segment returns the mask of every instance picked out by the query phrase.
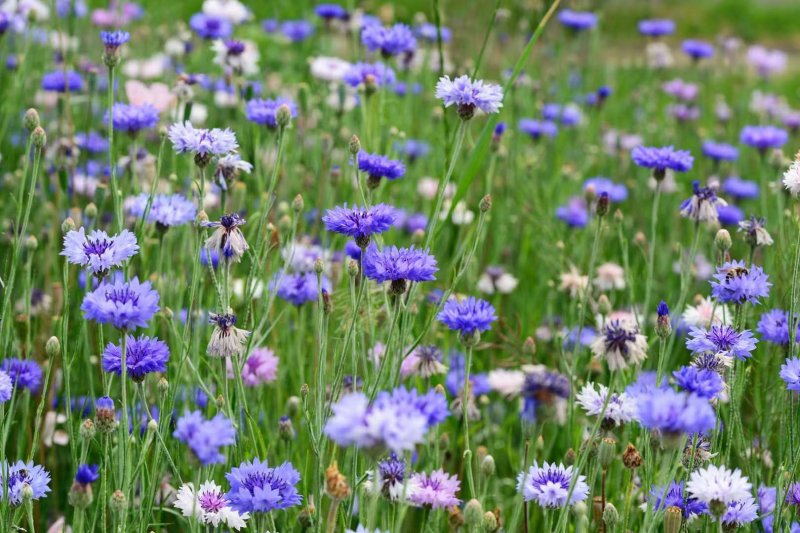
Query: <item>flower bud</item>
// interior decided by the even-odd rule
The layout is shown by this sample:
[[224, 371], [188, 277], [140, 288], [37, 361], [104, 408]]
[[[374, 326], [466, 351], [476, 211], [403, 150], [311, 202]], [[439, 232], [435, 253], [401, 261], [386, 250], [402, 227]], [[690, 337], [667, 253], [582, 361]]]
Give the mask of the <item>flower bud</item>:
[[732, 239], [730, 233], [725, 229], [720, 229], [717, 233], [715, 237], [714, 242], [716, 246], [720, 251], [724, 252], [730, 249], [732, 245]]
[[483, 459], [480, 464], [480, 471], [483, 476], [488, 478], [494, 475], [496, 468], [495, 461], [492, 455], [486, 455]]
[[672, 330], [671, 322], [669, 314], [669, 309], [667, 305], [663, 300], [657, 305], [657, 315], [656, 332], [662, 339], [667, 337], [671, 334]]
[[23, 502], [30, 502], [32, 499], [34, 494], [32, 486], [28, 482], [24, 482], [21, 487], [20, 492], [20, 496]]
[[486, 213], [487, 212], [491, 209], [492, 205], [492, 199], [491, 195], [486, 194], [481, 200], [479, 204], [479, 208], [482, 213]]
[[302, 398], [306, 398], [308, 396], [309, 392], [309, 385], [305, 382], [301, 387], [300, 391], [301, 395]]
[[616, 457], [616, 440], [610, 437], [606, 437], [601, 440], [598, 451], [598, 460], [600, 465], [605, 469], [613, 462]]
[[76, 225], [73, 219], [69, 217], [67, 217], [62, 223], [61, 230], [62, 228], [62, 233], [68, 233], [68, 232], [76, 229]]
[[87, 218], [93, 219], [97, 217], [98, 211], [96, 204], [93, 202], [89, 202], [84, 209], [84, 213]]
[[643, 461], [642, 456], [633, 444], [629, 443], [626, 448], [625, 452], [623, 454], [622, 458], [624, 466], [629, 469], [634, 469], [638, 468], [642, 465]]
[[464, 508], [464, 523], [471, 528], [481, 525], [483, 518], [483, 510], [481, 504], [478, 500], [473, 498], [467, 502]]
[[573, 448], [569, 448], [565, 454], [564, 460], [566, 465], [574, 465], [576, 461], [576, 453], [574, 449]]
[[201, 224], [209, 221], [209, 219], [208, 215], [205, 211], [201, 209], [197, 214], [195, 218], [195, 224], [197, 227], [201, 227]]
[[282, 439], [286, 441], [292, 440], [295, 436], [295, 431], [291, 419], [287, 416], [282, 416], [279, 421], [279, 434]]
[[26, 249], [32, 251], [37, 249], [38, 245], [38, 240], [35, 236], [31, 235], [29, 235], [25, 240], [25, 245]]
[[325, 476], [326, 480], [325, 485], [325, 491], [334, 501], [341, 501], [345, 499], [349, 496], [351, 491], [345, 476], [338, 470], [338, 465], [335, 461], [325, 470]]
[[60, 353], [61, 349], [60, 342], [58, 338], [52, 335], [47, 341], [45, 347], [46, 353], [49, 358], [55, 358]]
[[607, 192], [603, 192], [598, 195], [596, 205], [595, 211], [598, 217], [603, 217], [608, 213], [610, 204], [609, 197]]
[[31, 133], [31, 139], [34, 146], [41, 149], [45, 146], [47, 138], [46, 134], [44, 130], [41, 126], [37, 126]]
[[158, 382], [157, 384], [157, 388], [160, 394], [162, 394], [162, 395], [167, 393], [169, 389], [169, 384], [168, 380], [164, 377], [161, 377]]
[[603, 511], [602, 519], [609, 531], [614, 531], [615, 528], [619, 521], [619, 513], [616, 508], [611, 502], [607, 502]]
[[29, 108], [26, 112], [24, 116], [23, 122], [24, 126], [27, 131], [31, 132], [40, 126], [40, 119], [37, 110], [33, 108]]
[[79, 429], [79, 435], [81, 439], [88, 442], [92, 440], [96, 434], [96, 430], [94, 422], [90, 419], [85, 419], [82, 423]]
[[315, 259], [314, 266], [314, 270], [316, 274], [320, 274], [321, 275], [324, 271], [324, 264], [323, 259], [319, 257]]
[[605, 294], [601, 294], [597, 300], [597, 304], [598, 312], [603, 316], [609, 316], [613, 309], [611, 303], [609, 299]]
[[664, 520], [664, 533], [680, 533], [682, 522], [682, 512], [680, 508], [676, 506], [671, 506], [666, 509]]
[[158, 424], [155, 420], [151, 418], [148, 422], [146, 428], [147, 432], [154, 433], [158, 428]]
[[347, 267], [347, 271], [349, 276], [354, 277], [358, 275], [359, 271], [359, 267], [358, 262], [352, 259], [351, 258], [348, 262]]
[[534, 337], [528, 336], [525, 340], [523, 344], [522, 351], [527, 355], [533, 356], [536, 352], [536, 343]]
[[302, 195], [298, 194], [299, 195], [296, 195], [292, 203], [292, 208], [295, 213], [300, 213], [303, 211], [304, 207], [304, 201]]
[[454, 506], [447, 508], [448, 519], [448, 523], [452, 530], [456, 530], [464, 525], [464, 518], [462, 512], [458, 506], [454, 505]]
[[352, 155], [355, 155], [359, 153], [361, 149], [361, 145], [360, 140], [356, 135], [353, 135], [350, 140], [349, 146], [349, 150]]
[[295, 416], [299, 412], [300, 406], [300, 398], [296, 396], [291, 396], [287, 399], [286, 406], [286, 411], [289, 417]]
[[290, 124], [292, 117], [290, 107], [286, 104], [281, 104], [276, 111], [276, 122], [279, 127], [284, 128]]
[[110, 507], [114, 512], [121, 513], [125, 511], [127, 507], [127, 499], [124, 493], [120, 490], [116, 490], [110, 497]]
[[215, 402], [218, 409], [222, 409], [225, 405], [225, 398], [221, 394], [216, 397]]
[[498, 528], [498, 523], [497, 518], [494, 513], [490, 512], [485, 512], [482, 519], [482, 524], [483, 530], [490, 533], [496, 531]]

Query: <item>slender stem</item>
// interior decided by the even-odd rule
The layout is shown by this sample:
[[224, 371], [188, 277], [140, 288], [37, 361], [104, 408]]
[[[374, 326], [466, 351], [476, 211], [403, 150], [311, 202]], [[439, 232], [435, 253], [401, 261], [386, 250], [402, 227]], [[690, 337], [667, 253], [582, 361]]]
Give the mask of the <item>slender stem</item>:
[[[655, 263], [655, 252], [657, 240], [657, 228], [659, 209], [659, 203], [661, 192], [660, 181], [656, 181], [656, 186], [652, 206], [650, 235], [648, 255], [648, 265], [644, 305], [643, 312], [646, 317], [649, 312], [654, 275]], [[646, 328], [647, 320], [641, 320], [640, 325], [644, 331]]]
[[114, 102], [113, 90], [114, 90], [115, 69], [112, 67], [108, 67], [108, 87], [107, 91], [109, 146], [108, 150], [110, 170], [110, 176], [112, 195], [112, 199], [116, 222], [118, 231], [122, 231], [123, 226], [122, 202], [117, 175], [115, 159], [114, 140], [113, 106]]
[[469, 438], [469, 420], [468, 411], [469, 397], [471, 393], [470, 381], [470, 371], [473, 347], [471, 342], [466, 347], [464, 375], [464, 380], [462, 392], [462, 405], [461, 405], [464, 430], [464, 451], [463, 456], [465, 463], [465, 468], [471, 497], [474, 498], [478, 496], [475, 490], [472, 466], [472, 455]]

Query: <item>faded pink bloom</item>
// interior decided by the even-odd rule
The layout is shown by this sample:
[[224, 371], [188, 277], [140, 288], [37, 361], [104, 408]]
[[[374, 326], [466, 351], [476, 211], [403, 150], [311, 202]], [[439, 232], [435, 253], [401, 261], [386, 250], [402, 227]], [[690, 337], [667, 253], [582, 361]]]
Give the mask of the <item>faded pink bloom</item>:
[[429, 506], [434, 509], [445, 508], [460, 504], [461, 500], [457, 498], [456, 494], [460, 488], [460, 481], [456, 475], [451, 476], [440, 469], [427, 474], [423, 473], [414, 473], [408, 481], [407, 494], [408, 501], [417, 506]]
[[[251, 387], [255, 387], [264, 383], [273, 382], [277, 376], [279, 358], [274, 353], [270, 348], [255, 348], [248, 357], [242, 370], [242, 377], [244, 385]], [[234, 379], [234, 374], [233, 364], [230, 357], [227, 360], [227, 373], [229, 379]]]
[[136, 106], [144, 104], [149, 104], [156, 108], [161, 114], [175, 104], [175, 97], [171, 92], [168, 86], [162, 83], [155, 83], [148, 85], [137, 80], [129, 80], [125, 82], [125, 90], [129, 103]]

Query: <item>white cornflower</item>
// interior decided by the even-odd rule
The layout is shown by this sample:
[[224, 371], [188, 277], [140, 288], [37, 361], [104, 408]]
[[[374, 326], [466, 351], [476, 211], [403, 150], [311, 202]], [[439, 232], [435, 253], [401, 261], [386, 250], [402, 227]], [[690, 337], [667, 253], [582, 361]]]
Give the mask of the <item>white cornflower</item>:
[[792, 195], [796, 197], [800, 195], [800, 159], [793, 162], [787, 171], [783, 174], [783, 185]]
[[235, 327], [237, 318], [233, 313], [221, 314], [210, 313], [209, 321], [216, 325], [207, 347], [207, 353], [212, 356], [221, 357], [229, 357], [243, 354], [249, 333], [251, 332]]
[[636, 407], [634, 401], [628, 397], [626, 393], [612, 393], [606, 405], [606, 399], [609, 393], [609, 389], [605, 385], [599, 384], [599, 390], [595, 390], [595, 383], [587, 383], [581, 390], [576, 397], [576, 401], [589, 415], [598, 416], [603, 410], [604, 404], [606, 407], [604, 415], [604, 419], [611, 420], [617, 425], [629, 422], [636, 418]]
[[249, 513], [241, 514], [231, 508], [222, 488], [212, 481], [206, 481], [201, 485], [199, 490], [195, 491], [193, 484], [189, 483], [182, 485], [178, 491], [173, 505], [182, 512], [183, 516], [196, 518], [200, 523], [217, 527], [221, 525], [234, 530], [238, 530], [246, 527], [246, 521], [249, 517]]
[[610, 370], [621, 370], [641, 362], [647, 357], [647, 341], [646, 336], [641, 334], [634, 321], [626, 319], [614, 319], [607, 322], [591, 345], [591, 349], [595, 357], [607, 360]]
[[568, 293], [571, 298], [577, 298], [584, 292], [588, 284], [588, 276], [582, 276], [573, 264], [568, 272], [562, 273], [560, 276], [560, 290]]
[[624, 270], [619, 264], [609, 262], [598, 266], [596, 270], [597, 276], [592, 282], [600, 291], [619, 290], [624, 289], [626, 285], [624, 274]]
[[703, 503], [710, 504], [715, 501], [726, 505], [732, 502], [745, 500], [751, 496], [752, 486], [747, 477], [742, 475], [739, 469], [731, 470], [724, 466], [717, 466], [712, 464], [692, 472], [687, 487], [687, 493]]

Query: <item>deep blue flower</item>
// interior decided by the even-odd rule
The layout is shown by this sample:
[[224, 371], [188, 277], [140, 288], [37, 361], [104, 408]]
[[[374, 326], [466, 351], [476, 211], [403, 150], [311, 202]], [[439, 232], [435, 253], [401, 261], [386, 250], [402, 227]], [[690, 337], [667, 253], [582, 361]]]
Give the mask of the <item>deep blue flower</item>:
[[742, 128], [740, 135], [740, 143], [748, 145], [757, 149], [763, 153], [772, 148], [779, 148], [785, 144], [788, 140], [788, 133], [783, 129], [769, 125], [764, 126], [746, 126]]
[[32, 393], [38, 392], [41, 385], [42, 377], [42, 372], [41, 368], [37, 362], [31, 359], [25, 359], [9, 358], [3, 360], [0, 369], [8, 375], [14, 387], [28, 390]]
[[127, 31], [118, 30], [114, 31], [101, 31], [100, 36], [107, 52], [112, 52], [130, 40], [130, 35]]
[[698, 60], [704, 58], [708, 58], [714, 55], [714, 47], [709, 43], [699, 40], [688, 39], [683, 41], [681, 47], [683, 52], [694, 60]]
[[534, 140], [538, 140], [544, 137], [555, 137], [558, 132], [558, 127], [554, 122], [547, 120], [541, 121], [534, 119], [520, 119], [518, 126], [520, 131], [526, 134]]
[[67, 71], [66, 73], [62, 70], [56, 70], [52, 72], [44, 74], [42, 78], [41, 85], [42, 89], [46, 91], [50, 91], [62, 93], [67, 92], [73, 93], [82, 91], [83, 87], [83, 81], [80, 75], [74, 71]]
[[103, 324], [110, 324], [119, 329], [135, 329], [139, 327], [146, 327], [148, 322], [159, 309], [159, 295], [151, 286], [149, 281], [140, 283], [136, 276], [128, 282], [119, 280], [101, 283], [94, 291], [87, 294], [84, 298], [81, 308], [86, 319], [93, 320]]
[[297, 106], [291, 99], [280, 97], [274, 99], [253, 99], [248, 102], [246, 108], [246, 115], [248, 120], [252, 122], [274, 128], [278, 127], [276, 114], [278, 109], [281, 105], [285, 105], [289, 108], [292, 118], [297, 117]]
[[737, 176], [730, 176], [722, 183], [722, 190], [727, 194], [733, 197], [741, 200], [748, 199], [753, 199], [758, 197], [760, 191], [758, 183], [752, 181], [744, 180]]
[[[166, 372], [166, 364], [169, 358], [169, 349], [165, 343], [159, 339], [142, 336], [137, 338], [128, 335], [125, 355], [126, 375], [136, 382], [142, 382], [148, 373]], [[109, 343], [102, 356], [102, 365], [104, 371], [121, 375], [122, 361], [121, 345]]]
[[671, 19], [649, 19], [647, 20], [643, 20], [638, 23], [638, 29], [640, 34], [648, 36], [655, 37], [670, 35], [674, 33], [676, 25]]
[[595, 195], [598, 196], [603, 193], [607, 194], [610, 201], [615, 203], [623, 201], [627, 199], [628, 195], [627, 187], [623, 184], [615, 182], [608, 178], [602, 177], [596, 177], [588, 179], [584, 183], [584, 190], [586, 190], [590, 187], [594, 189]]
[[352, 87], [365, 86], [369, 85], [376, 87], [380, 87], [393, 84], [396, 79], [395, 73], [391, 68], [380, 62], [372, 63], [367, 63], [359, 62], [350, 66], [343, 74], [343, 81]]
[[721, 376], [717, 372], [707, 369], [701, 369], [694, 366], [685, 366], [673, 372], [676, 385], [687, 392], [694, 393], [703, 398], [712, 399], [716, 398], [724, 389], [724, 383]]
[[391, 206], [381, 203], [367, 208], [356, 206], [348, 208], [346, 204], [327, 211], [322, 219], [328, 230], [352, 237], [364, 248], [372, 235], [382, 233], [390, 229], [397, 216], [396, 210]]
[[438, 42], [439, 34], [441, 35], [441, 40], [444, 44], [451, 40], [451, 30], [444, 26], [440, 26], [437, 31], [437, 25], [427, 22], [416, 26], [413, 31], [415, 36], [425, 41], [432, 43]]
[[556, 209], [556, 217], [566, 223], [569, 227], [578, 228], [582, 228], [587, 225], [589, 218], [589, 212], [584, 198], [580, 196], [575, 196], [570, 198], [566, 204]]
[[743, 360], [751, 357], [758, 341], [749, 330], [737, 331], [731, 326], [714, 324], [709, 329], [694, 327], [690, 329], [689, 336], [685, 345], [695, 354], [706, 352], [721, 353]]
[[369, 51], [379, 51], [386, 58], [401, 54], [413, 53], [416, 47], [416, 40], [411, 30], [407, 25], [398, 23], [390, 27], [385, 27], [381, 25], [375, 24], [368, 25], [362, 28], [361, 41]]
[[231, 36], [233, 28], [232, 23], [226, 18], [206, 14], [201, 12], [195, 14], [190, 18], [189, 25], [202, 39], [226, 39]]
[[[159, 112], [155, 107], [147, 103], [139, 105], [132, 105], [121, 103], [114, 103], [112, 110], [113, 128], [118, 131], [123, 131], [133, 135], [144, 129], [155, 127], [158, 123], [159, 119]], [[108, 112], [106, 112], [104, 119], [107, 125], [109, 117]]]
[[308, 302], [317, 302], [319, 297], [320, 291], [325, 291], [329, 293], [332, 291], [330, 281], [327, 277], [322, 276], [319, 285], [315, 272], [295, 273], [284, 273], [278, 272], [270, 283], [269, 288], [270, 291], [277, 291], [277, 295], [283, 299], [297, 306], [301, 305]]
[[314, 11], [317, 16], [326, 20], [334, 20], [332, 19], [347, 20], [349, 17], [349, 12], [343, 7], [341, 5], [329, 3], [325, 3], [323, 4], [319, 4], [315, 7]]
[[760, 303], [760, 299], [768, 297], [772, 283], [768, 282], [768, 277], [760, 266], [753, 264], [748, 268], [743, 261], [734, 261], [724, 263], [718, 270], [714, 277], [716, 281], [711, 281], [712, 291], [712, 296], [722, 303], [730, 303], [741, 304], [748, 302], [755, 305]]
[[716, 416], [713, 409], [708, 400], [692, 393], [678, 392], [669, 388], [656, 388], [645, 394], [637, 397], [638, 417], [641, 424], [648, 429], [665, 434], [674, 434], [678, 433], [689, 434], [703, 433], [713, 430], [716, 424]]
[[[22, 489], [26, 486], [30, 487], [32, 494], [32, 500], [37, 500], [45, 496], [50, 490], [49, 483], [51, 479], [49, 474], [41, 465], [36, 465], [31, 461], [26, 463], [21, 461], [11, 464], [4, 460], [0, 465], [0, 501], [3, 501], [6, 493], [8, 494], [8, 501], [13, 507], [22, 504]], [[8, 475], [7, 481], [3, 478], [6, 471]]]
[[684, 481], [678, 482], [673, 481], [668, 487], [653, 487], [650, 492], [650, 497], [655, 511], [663, 511], [670, 507], [678, 507], [682, 512], [684, 519], [688, 519], [693, 516], [708, 514], [708, 508], [706, 504], [696, 499], [684, 494]]
[[691, 169], [693, 164], [693, 158], [690, 152], [685, 150], [675, 150], [672, 146], [660, 147], [653, 147], [637, 146], [631, 152], [631, 157], [635, 164], [642, 167], [653, 169], [654, 173], [663, 173], [668, 169], [678, 172], [685, 172]]
[[352, 240], [348, 240], [345, 245], [344, 252], [346, 256], [352, 259], [360, 262], [361, 257], [362, 253], [362, 249], [356, 242]]
[[708, 140], [702, 144], [702, 154], [717, 162], [724, 161], [734, 161], [738, 158], [739, 152], [735, 146], [725, 143]]
[[717, 207], [717, 216], [720, 223], [727, 226], [737, 226], [745, 218], [744, 213], [738, 206], [732, 205], [721, 205]]
[[580, 31], [590, 29], [596, 26], [598, 20], [597, 15], [591, 12], [581, 11], [575, 11], [568, 9], [564, 9], [559, 12], [558, 17], [559, 22], [564, 26], [575, 31]]
[[456, 299], [449, 299], [445, 304], [443, 308], [437, 316], [438, 320], [444, 324], [452, 330], [458, 331], [463, 336], [469, 336], [475, 333], [489, 330], [493, 321], [497, 320], [494, 307], [488, 302], [484, 300], [470, 296], [459, 301]]
[[365, 276], [380, 283], [388, 281], [392, 282], [392, 290], [399, 294], [405, 292], [407, 281], [416, 282], [435, 281], [435, 274], [438, 270], [436, 259], [427, 250], [423, 250], [412, 247], [408, 248], [386, 247], [380, 251], [374, 243], [367, 248], [363, 258], [363, 272]]
[[99, 479], [99, 466], [95, 464], [96, 465], [81, 464], [78, 468], [75, 477], [75, 482], [85, 486], [93, 483]]
[[[777, 309], [773, 309], [762, 314], [757, 326], [756, 331], [762, 335], [762, 340], [783, 346], [788, 346], [790, 341], [789, 328], [789, 315], [788, 311]], [[796, 342], [800, 342], [800, 327], [796, 316], [793, 321], [796, 325], [797, 323], [795, 337]]]
[[172, 435], [178, 440], [188, 445], [201, 464], [205, 465], [225, 463], [227, 458], [220, 451], [221, 447], [234, 445], [236, 441], [236, 430], [229, 419], [220, 413], [213, 418], [207, 420], [200, 411], [194, 411], [185, 414], [177, 420], [176, 428]]
[[406, 167], [401, 161], [391, 159], [384, 155], [366, 153], [362, 151], [358, 153], [358, 167], [360, 171], [365, 172], [368, 176], [368, 186], [373, 188], [377, 186], [382, 178], [393, 180], [401, 178], [405, 175]]
[[285, 509], [301, 504], [302, 498], [297, 490], [296, 486], [300, 479], [300, 474], [288, 461], [275, 468], [269, 467], [267, 462], [256, 458], [251, 462], [245, 461], [225, 475], [232, 489], [226, 495], [232, 508], [241, 513], [269, 512], [275, 510]]

